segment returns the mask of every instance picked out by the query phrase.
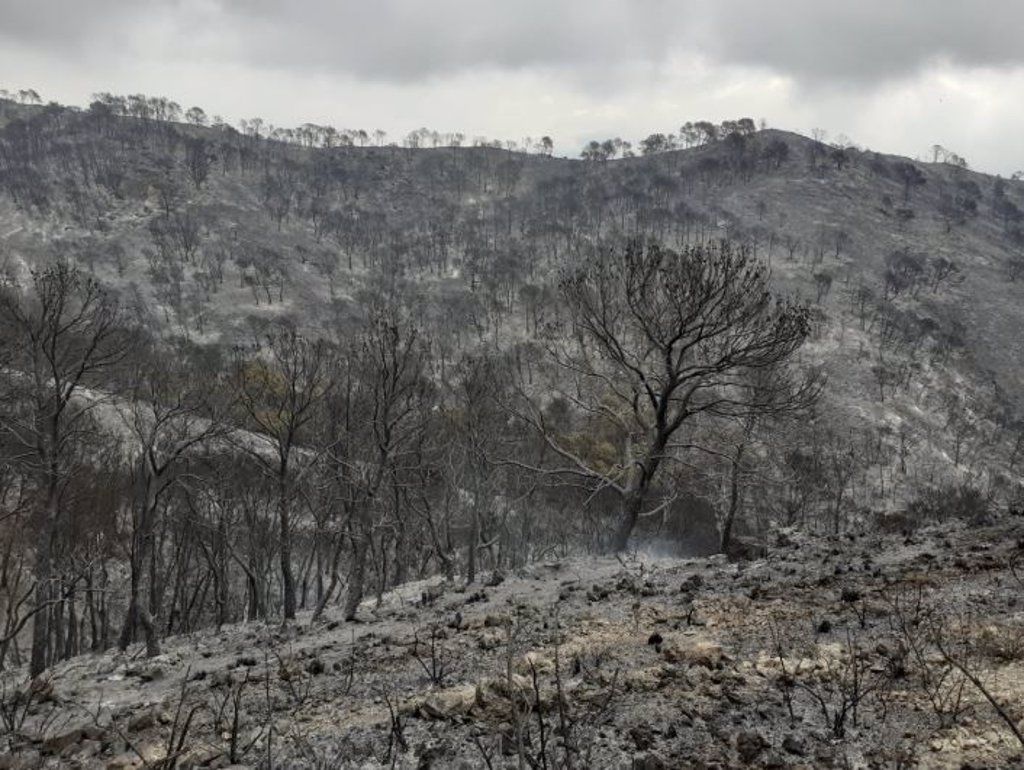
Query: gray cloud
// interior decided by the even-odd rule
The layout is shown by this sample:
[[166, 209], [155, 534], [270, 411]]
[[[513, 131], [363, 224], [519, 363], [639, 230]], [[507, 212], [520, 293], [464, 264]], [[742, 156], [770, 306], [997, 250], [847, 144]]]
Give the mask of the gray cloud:
[[764, 66], [808, 82], [833, 80], [871, 83], [913, 74], [939, 59], [970, 66], [1008, 66], [1024, 64], [1024, 49], [1019, 38], [1024, 25], [1024, 4], [1013, 0], [945, 0], [922, 3], [905, 0], [860, 0], [856, 2], [823, 2], [819, 0], [789, 0], [785, 3], [738, 0], [716, 0], [703, 19], [696, 45], [722, 61]]
[[1024, 63], [1019, 35], [1024, 26], [1024, 4], [1014, 0], [938, 0], [924, 4], [907, 0], [864, 0], [838, 3], [819, 0], [714, 0], [520, 0], [497, 2], [482, 0], [309, 0], [297, 4], [269, 0], [94, 0], [85, 4], [55, 0], [0, 0], [0, 37], [71, 52], [103, 48], [113, 40], [129, 41], [145, 52], [147, 41], [133, 37], [133, 29], [159, 18], [163, 33], [182, 50], [194, 51], [194, 38], [201, 36], [206, 57], [293, 72], [313, 71], [376, 81], [409, 82], [488, 69], [507, 70], [550, 68], [586, 79], [599, 89], [610, 74], [642, 64], [656, 68], [673, 55], [699, 54], [716, 63], [767, 68], [803, 83], [872, 84], [914, 73], [940, 58], [967, 65], [1004, 66]]
[[91, 0], [81, 3], [58, 0], [0, 0], [0, 38], [18, 42], [24, 45], [34, 45], [57, 52], [77, 53], [86, 48], [101, 47], [110, 39], [116, 39], [142, 15], [161, 6], [160, 0]]
[[363, 4], [318, 0], [305, 4], [301, 14], [284, 13], [276, 3], [225, 0], [221, 6], [224, 17], [234, 20], [240, 49], [255, 62], [283, 67], [314, 67], [367, 79], [409, 81], [488, 68], [514, 70], [537, 67], [589, 67], [612, 68], [626, 61], [660, 59], [673, 43], [673, 28], [661, 22], [672, 6], [671, 0], [644, 0], [649, 12], [637, 14], [635, 5], [617, 0], [517, 0], [508, 4], [438, 0], [431, 2], [384, 0]]

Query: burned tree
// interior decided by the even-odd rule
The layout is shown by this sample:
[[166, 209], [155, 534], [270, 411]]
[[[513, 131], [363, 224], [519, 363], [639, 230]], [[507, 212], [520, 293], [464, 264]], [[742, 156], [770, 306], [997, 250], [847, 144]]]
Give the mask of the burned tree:
[[363, 597], [367, 559], [372, 554], [375, 520], [387, 491], [400, 491], [403, 468], [410, 461], [411, 445], [421, 430], [419, 420], [428, 388], [425, 376], [429, 351], [417, 328], [394, 312], [379, 309], [372, 312], [350, 363], [357, 373], [346, 402], [341, 405], [343, 417], [327, 449], [328, 460], [338, 477], [346, 507], [350, 511], [349, 530], [352, 543], [352, 560], [344, 609], [345, 620], [353, 619]]
[[303, 445], [319, 408], [331, 389], [328, 346], [321, 340], [311, 341], [288, 329], [267, 334], [256, 355], [239, 358], [232, 374], [233, 390], [246, 424], [259, 434], [259, 438], [241, 437], [243, 447], [276, 483], [279, 547], [285, 620], [294, 619], [296, 610], [296, 583], [292, 561], [292, 544], [293, 486], [297, 472], [312, 463], [311, 451]]
[[33, 631], [30, 672], [36, 676], [47, 667], [51, 633], [48, 608], [56, 599], [54, 555], [62, 530], [66, 528], [64, 499], [75, 460], [75, 448], [86, 434], [96, 431], [92, 413], [104, 396], [97, 390], [86, 391], [102, 384], [100, 378], [125, 358], [131, 348], [131, 337], [126, 333], [119, 305], [98, 283], [62, 259], [46, 269], [33, 271], [28, 291], [13, 285], [0, 286], [0, 337], [3, 341], [5, 366], [16, 384], [23, 385], [25, 406], [1, 426], [20, 446], [26, 471], [36, 482], [38, 529], [34, 557]]
[[771, 392], [744, 387], [753, 372], [783, 367], [806, 340], [810, 327], [808, 306], [772, 297], [767, 268], [754, 259], [749, 249], [722, 242], [693, 245], [679, 252], [633, 243], [622, 254], [599, 253], [563, 273], [559, 287], [572, 316], [574, 341], [551, 347], [561, 375], [572, 382], [562, 393], [581, 413], [618, 425], [621, 437], [616, 461], [595, 463], [547, 429], [541, 410], [533, 408], [523, 415], [540, 430], [546, 444], [559, 458], [559, 471], [614, 491], [620, 499], [620, 513], [610, 544], [617, 552], [625, 549], [635, 525], [651, 501], [654, 482], [663, 463], [691, 450], [702, 450], [695, 435], [687, 437], [681, 429], [700, 415], [719, 416], [754, 414], [776, 408], [801, 387], [789, 376], [780, 377]]
[[744, 478], [748, 473], [747, 464], [757, 440], [757, 432], [764, 432], [767, 423], [777, 430], [780, 418], [808, 412], [820, 396], [823, 380], [818, 369], [811, 369], [797, 380], [792, 379], [790, 367], [782, 365], [751, 370], [746, 380], [738, 386], [742, 392], [742, 400], [750, 406], [729, 414], [729, 421], [733, 423], [727, 449], [722, 453], [727, 464], [728, 490], [728, 503], [720, 522], [720, 550], [728, 554], [733, 537], [733, 532], [740, 510]]
[[[123, 652], [135, 637], [137, 627], [141, 627], [145, 635], [147, 655], [152, 657], [160, 653], [156, 622], [160, 616], [161, 594], [157, 573], [156, 533], [158, 521], [189, 457], [224, 432], [215, 408], [216, 395], [196, 365], [178, 364], [179, 360], [187, 356], [187, 350], [178, 349], [169, 361], [164, 351], [154, 347], [144, 351], [129, 372], [130, 385], [126, 390], [127, 398], [118, 408], [130, 438], [132, 503], [129, 557], [129, 601], [118, 644]], [[148, 596], [142, 595], [148, 565]]]

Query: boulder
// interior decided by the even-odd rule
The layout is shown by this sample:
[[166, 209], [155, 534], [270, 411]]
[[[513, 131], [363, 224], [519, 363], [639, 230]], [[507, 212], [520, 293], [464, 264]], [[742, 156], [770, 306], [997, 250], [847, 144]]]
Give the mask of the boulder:
[[782, 745], [783, 750], [788, 753], [795, 756], [805, 756], [807, 752], [806, 742], [803, 738], [794, 734], [789, 734], [784, 739]]
[[499, 632], [487, 631], [482, 634], [478, 637], [477, 644], [480, 649], [486, 651], [497, 649], [505, 642], [504, 635]]
[[426, 697], [420, 702], [415, 710], [420, 717], [433, 720], [451, 721], [468, 715], [478, 700], [478, 689], [476, 685], [469, 684], [434, 693]]
[[141, 732], [152, 728], [159, 724], [168, 724], [171, 720], [170, 715], [156, 707], [143, 710], [131, 718], [128, 723], [127, 727], [129, 732]]
[[83, 729], [77, 728], [51, 737], [42, 742], [41, 748], [42, 752], [47, 755], [61, 755], [70, 747], [75, 746], [81, 742], [85, 737]]
[[631, 765], [631, 770], [667, 770], [670, 766], [661, 757], [654, 753], [646, 753], [633, 758]]
[[515, 661], [513, 665], [514, 671], [525, 676], [532, 676], [533, 670], [540, 674], [553, 673], [555, 669], [554, 662], [545, 656], [537, 652], [530, 652]]
[[720, 668], [723, 658], [723, 651], [721, 645], [710, 639], [702, 637], [672, 637], [662, 641], [662, 655], [666, 662], [670, 663], [701, 667], [711, 670]]
[[770, 745], [760, 733], [750, 730], [739, 732], [736, 738], [736, 746], [737, 752], [741, 761], [746, 764], [752, 764], [763, 751]]
[[762, 543], [745, 538], [733, 537], [726, 548], [725, 555], [730, 562], [745, 561], [755, 561], [761, 559], [766, 558], [768, 551], [767, 547]]

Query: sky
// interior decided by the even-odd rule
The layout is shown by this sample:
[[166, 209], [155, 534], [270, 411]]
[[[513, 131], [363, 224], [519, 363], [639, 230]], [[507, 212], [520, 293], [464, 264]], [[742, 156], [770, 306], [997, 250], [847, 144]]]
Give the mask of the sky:
[[685, 121], [750, 118], [806, 134], [820, 128], [830, 141], [848, 141], [870, 149], [929, 159], [935, 143], [966, 158], [974, 169], [1007, 175], [1024, 168], [1024, 3], [1019, 0], [713, 0], [291, 0], [0, 0], [0, 89], [35, 89], [44, 100], [86, 106], [95, 92], [168, 96], [186, 108], [196, 105], [231, 122], [256, 117], [281, 128], [308, 122], [344, 128], [386, 131], [391, 142], [420, 127], [504, 141], [552, 136], [556, 154], [575, 156], [588, 140], [621, 137], [635, 143], [652, 132], [676, 132]]

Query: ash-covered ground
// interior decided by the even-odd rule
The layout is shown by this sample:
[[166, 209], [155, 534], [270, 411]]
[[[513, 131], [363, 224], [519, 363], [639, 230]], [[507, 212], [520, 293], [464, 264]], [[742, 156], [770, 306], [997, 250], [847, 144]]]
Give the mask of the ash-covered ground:
[[326, 618], [314, 626], [307, 615], [290, 626], [247, 624], [167, 640], [162, 656], [148, 661], [140, 648], [73, 659], [32, 683], [15, 671], [4, 678], [1, 768], [279, 767], [395, 768], [1004, 768], [1022, 766], [1024, 711], [1024, 518], [1008, 516], [982, 525], [948, 523], [906, 533], [816, 537], [783, 530], [750, 560], [601, 557], [552, 561], [466, 587], [437, 580], [411, 584], [364, 606], [358, 624]]

